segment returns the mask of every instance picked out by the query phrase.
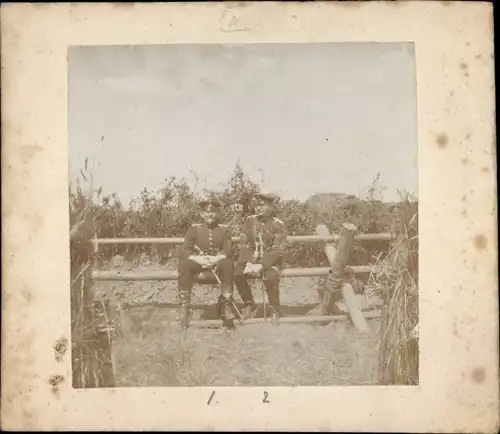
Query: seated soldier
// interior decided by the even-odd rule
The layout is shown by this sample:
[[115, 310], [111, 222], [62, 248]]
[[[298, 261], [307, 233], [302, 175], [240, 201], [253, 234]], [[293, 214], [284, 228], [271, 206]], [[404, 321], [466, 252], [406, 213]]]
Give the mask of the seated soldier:
[[244, 223], [242, 230], [240, 248], [240, 255], [235, 266], [234, 282], [245, 305], [243, 316], [247, 318], [254, 316], [256, 309], [251, 289], [249, 285], [247, 276], [252, 275], [262, 277], [268, 297], [272, 318], [275, 323], [279, 320], [280, 312], [280, 300], [279, 287], [281, 272], [284, 265], [284, 257], [287, 238], [287, 232], [284, 223], [274, 216], [275, 212], [275, 206], [279, 199], [275, 194], [259, 194], [254, 197], [256, 214], [248, 217]]
[[215, 200], [202, 200], [199, 204], [203, 223], [191, 225], [185, 237], [178, 267], [178, 285], [181, 310], [181, 328], [187, 328], [189, 323], [189, 307], [192, 289], [198, 275], [205, 270], [213, 272], [221, 286], [221, 293], [219, 299], [219, 308], [224, 326], [230, 329], [234, 328], [234, 316], [232, 308], [234, 269], [232, 257], [232, 231], [228, 226], [219, 223], [221, 216], [220, 212], [221, 204]]

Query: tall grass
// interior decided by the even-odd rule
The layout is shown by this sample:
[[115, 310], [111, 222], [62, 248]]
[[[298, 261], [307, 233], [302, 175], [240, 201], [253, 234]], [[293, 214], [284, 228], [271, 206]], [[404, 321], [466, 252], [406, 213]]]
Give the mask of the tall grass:
[[92, 176], [88, 173], [86, 161], [85, 171], [81, 170], [81, 178], [87, 186], [87, 192], [83, 191], [80, 185], [80, 177], [77, 183], [76, 192], [69, 188], [70, 226], [70, 273], [71, 277], [70, 294], [71, 299], [72, 359], [73, 387], [78, 388], [109, 387], [114, 385], [114, 380], [112, 360], [109, 310], [103, 302], [95, 301], [93, 293], [92, 271], [93, 251], [91, 240], [94, 232], [94, 212], [92, 198], [94, 192]]
[[418, 335], [414, 332], [418, 330], [419, 316], [418, 293], [418, 213], [416, 202], [407, 197], [398, 207], [398, 214], [397, 227], [398, 237], [392, 245], [387, 256], [378, 262], [378, 271], [373, 277], [376, 290], [386, 301], [386, 307], [381, 328], [381, 336], [379, 358], [379, 381], [383, 384], [394, 384], [413, 385], [418, 384], [419, 374], [419, 356]]

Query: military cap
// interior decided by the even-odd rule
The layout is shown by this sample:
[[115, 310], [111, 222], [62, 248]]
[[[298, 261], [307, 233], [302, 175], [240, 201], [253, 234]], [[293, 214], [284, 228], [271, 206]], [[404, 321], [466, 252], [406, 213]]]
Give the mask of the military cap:
[[261, 193], [257, 193], [254, 197], [255, 199], [259, 199], [263, 200], [267, 202], [275, 203], [278, 202], [279, 198], [280, 197], [276, 194], [271, 192], [259, 192]]
[[220, 201], [214, 198], [202, 198], [198, 203], [199, 207], [203, 209], [214, 208], [220, 208], [222, 205]]

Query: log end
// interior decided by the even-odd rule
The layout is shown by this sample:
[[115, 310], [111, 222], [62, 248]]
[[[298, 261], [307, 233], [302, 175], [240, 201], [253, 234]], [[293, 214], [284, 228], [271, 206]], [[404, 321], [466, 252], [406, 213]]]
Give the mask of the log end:
[[352, 232], [354, 232], [358, 230], [358, 227], [352, 223], [346, 222], [347, 223], [343, 223], [343, 225], [342, 225], [345, 230]]
[[322, 224], [320, 224], [316, 226], [316, 235], [324, 237], [326, 237], [330, 236], [330, 233], [326, 225]]

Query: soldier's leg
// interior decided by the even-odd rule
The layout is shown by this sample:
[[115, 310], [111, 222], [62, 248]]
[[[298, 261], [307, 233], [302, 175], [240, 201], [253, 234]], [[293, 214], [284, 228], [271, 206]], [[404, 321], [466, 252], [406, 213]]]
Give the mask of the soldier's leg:
[[189, 306], [191, 299], [192, 288], [194, 284], [195, 278], [201, 271], [201, 267], [196, 263], [188, 259], [180, 259], [178, 266], [178, 291], [180, 307], [181, 325], [183, 328], [187, 328], [189, 321], [190, 311]]
[[218, 265], [216, 271], [221, 282], [221, 292], [219, 300], [221, 315], [224, 325], [230, 328], [234, 328], [234, 321], [235, 317], [232, 306], [234, 277], [234, 265], [232, 259], [228, 258], [221, 261]]
[[265, 272], [264, 277], [264, 283], [266, 290], [268, 298], [269, 303], [273, 317], [279, 317], [280, 313], [280, 295], [279, 286], [280, 282], [281, 272], [278, 267], [271, 267]]
[[253, 316], [256, 310], [253, 295], [247, 277], [243, 273], [246, 266], [246, 263], [237, 262], [234, 267], [234, 282], [237, 289], [242, 299], [245, 306], [244, 308], [243, 315], [246, 318]]

